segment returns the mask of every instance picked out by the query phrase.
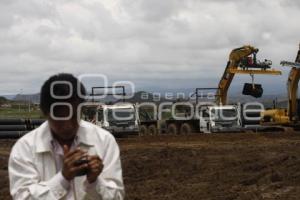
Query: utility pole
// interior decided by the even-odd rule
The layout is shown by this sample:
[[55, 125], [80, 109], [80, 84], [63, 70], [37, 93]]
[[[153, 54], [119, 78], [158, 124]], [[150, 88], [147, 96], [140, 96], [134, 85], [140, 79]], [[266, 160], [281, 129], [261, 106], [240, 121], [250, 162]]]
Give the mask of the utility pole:
[[[21, 101], [19, 101], [19, 114], [21, 111]], [[20, 98], [23, 90], [23, 89], [20, 89], [20, 94], [19, 92]]]
[[30, 96], [28, 96], [28, 111], [30, 114]]

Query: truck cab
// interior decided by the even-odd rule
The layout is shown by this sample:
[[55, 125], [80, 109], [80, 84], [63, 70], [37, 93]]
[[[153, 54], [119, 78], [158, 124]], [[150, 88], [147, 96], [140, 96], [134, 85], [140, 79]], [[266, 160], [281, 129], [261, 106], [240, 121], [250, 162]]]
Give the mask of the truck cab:
[[89, 111], [85, 111], [85, 119], [95, 124], [100, 127], [105, 129], [112, 133], [113, 135], [118, 136], [137, 135], [139, 131], [139, 126], [138, 117], [136, 109], [134, 105], [129, 103], [120, 103], [112, 105], [103, 105], [93, 106], [88, 108]]
[[205, 106], [200, 108], [200, 121], [199, 119], [200, 127], [200, 132], [206, 133], [221, 132], [234, 132], [241, 131], [242, 128], [241, 123], [240, 115], [238, 107], [234, 105], [228, 105], [224, 106]]

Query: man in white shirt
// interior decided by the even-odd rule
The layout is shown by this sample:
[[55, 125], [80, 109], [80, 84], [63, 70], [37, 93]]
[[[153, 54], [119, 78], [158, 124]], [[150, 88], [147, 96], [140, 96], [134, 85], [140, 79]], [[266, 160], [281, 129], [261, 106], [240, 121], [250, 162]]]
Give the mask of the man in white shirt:
[[[12, 150], [9, 160], [10, 191], [13, 198], [18, 200], [41, 199], [57, 200], [62, 199], [93, 199], [120, 200], [124, 199], [124, 189], [121, 166], [119, 148], [113, 136], [108, 132], [90, 123], [77, 119], [77, 109], [84, 100], [78, 93], [85, 94], [85, 90], [82, 84], [71, 74], [59, 74], [51, 77], [43, 84], [41, 91], [40, 108], [48, 120], [38, 128], [27, 134], [17, 141]], [[52, 106], [57, 103], [61, 103], [54, 106]], [[78, 91], [76, 87], [80, 87]]]

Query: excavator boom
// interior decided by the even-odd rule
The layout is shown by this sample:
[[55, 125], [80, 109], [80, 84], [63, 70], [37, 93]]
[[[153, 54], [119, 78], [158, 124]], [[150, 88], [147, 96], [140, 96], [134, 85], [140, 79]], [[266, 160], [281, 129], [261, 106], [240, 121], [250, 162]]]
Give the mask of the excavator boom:
[[300, 78], [300, 46], [299, 44], [299, 49], [296, 57], [295, 62], [283, 61], [281, 61], [281, 65], [289, 67], [292, 67], [289, 74], [287, 82], [288, 104], [288, 108], [286, 109], [280, 108], [263, 111], [261, 115], [262, 117], [261, 123], [263, 125], [277, 125], [290, 126], [299, 125], [299, 106], [297, 96], [298, 85]]
[[292, 68], [289, 74], [288, 81], [287, 80], [288, 98], [288, 116], [291, 122], [294, 122], [299, 120], [298, 105], [297, 97], [298, 85], [300, 78], [300, 46], [299, 44], [299, 49], [294, 63], [283, 61], [281, 63], [282, 65], [291, 66], [292, 66]]
[[[229, 60], [219, 83], [218, 88], [216, 94], [216, 104], [227, 105], [227, 94], [230, 86], [235, 74], [239, 73], [242, 74], [249, 74], [251, 75], [258, 74], [281, 75], [281, 72], [272, 69], [270, 70], [272, 62], [267, 60], [263, 62], [258, 62], [256, 59], [256, 53], [260, 50], [250, 45], [245, 45], [245, 46], [238, 48], [232, 50], [229, 56]], [[253, 55], [253, 57], [249, 56]]]

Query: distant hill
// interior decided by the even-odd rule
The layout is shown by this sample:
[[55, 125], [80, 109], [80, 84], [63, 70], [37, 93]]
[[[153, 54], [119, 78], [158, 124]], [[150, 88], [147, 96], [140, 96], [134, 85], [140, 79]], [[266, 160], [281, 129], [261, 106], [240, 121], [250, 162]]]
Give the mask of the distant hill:
[[18, 101], [27, 101], [25, 102], [31, 101], [29, 102], [38, 104], [40, 100], [40, 95], [39, 93], [37, 94], [17, 94], [13, 100]]
[[229, 95], [229, 103], [235, 103], [240, 102], [238, 103], [254, 102], [258, 102], [262, 103], [265, 107], [266, 108], [273, 108], [275, 102], [277, 102], [277, 107], [280, 108], [287, 108], [287, 96], [284, 94], [273, 95], [269, 94], [268, 95], [264, 95], [260, 98], [256, 98], [246, 95], [238, 94], [234, 94], [236, 95]]
[[[129, 98], [125, 99], [126, 102], [135, 103], [152, 102], [158, 103], [167, 101], [171, 101], [170, 100], [166, 100], [164, 96], [144, 91], [140, 91], [135, 93], [134, 92], [134, 96], [133, 94], [131, 98]], [[116, 102], [120, 102], [123, 100], [121, 99], [120, 99]]]
[[[125, 102], [135, 103], [150, 102], [160, 102], [161, 100], [162, 99], [157, 97], [151, 93], [143, 91], [140, 91], [133, 94], [127, 94], [124, 99], [125, 99]], [[118, 98], [115, 97], [111, 95], [108, 96], [104, 98], [96, 100], [98, 101], [108, 103], [115, 103], [122, 102], [123, 100], [123, 96], [118, 96]], [[95, 99], [97, 99], [96, 97]]]
[[0, 96], [4, 97], [8, 100], [12, 100], [17, 96], [15, 95], [2, 95]]
[[8, 100], [4, 97], [0, 96], [0, 104], [3, 104], [8, 102]]
[[[228, 95], [229, 103], [235, 103], [240, 102], [242, 103], [247, 102], [251, 102], [255, 101], [257, 102], [261, 102], [267, 107], [273, 107], [273, 101], [277, 98], [278, 106], [282, 107], [286, 107], [287, 103], [287, 99], [285, 94], [272, 95], [270, 94], [265, 94], [260, 98], [255, 98], [250, 96], [246, 96], [238, 93], [232, 93]], [[159, 93], [158, 92], [154, 93], [145, 91], [138, 91], [130, 98], [126, 99], [126, 102], [136, 103], [149, 102], [153, 102], [157, 103], [164, 102], [177, 101], [176, 92], [170, 92], [174, 95], [171, 98], [163, 92]], [[38, 93], [36, 94], [25, 94], [9, 95], [10, 98], [7, 97], [7, 95], [3, 95], [3, 98], [10, 100], [9, 99], [14, 96], [12, 100], [17, 101], [24, 101], [28, 102], [29, 101], [33, 103], [39, 103], [40, 98], [40, 94]], [[98, 101], [106, 103], [122, 102], [122, 98], [116, 98], [112, 96], [107, 96], [107, 97], [97, 100]], [[182, 101], [187, 100], [190, 95], [187, 93], [184, 99], [180, 100]], [[201, 101], [214, 101], [212, 100], [202, 99]]]
[[[151, 93], [143, 92], [138, 92], [134, 94], [132, 98], [126, 99], [126, 102], [132, 102], [136, 103], [137, 102], [141, 103], [142, 102], [146, 102], [153, 101], [154, 99], [153, 95]], [[21, 95], [19, 94], [15, 96], [14, 100], [17, 101], [29, 101], [33, 103], [39, 103], [40, 99], [40, 94], [23, 94]], [[94, 98], [95, 102], [96, 101], [107, 103], [116, 102], [120, 102], [122, 101], [122, 97], [117, 98], [111, 95], [109, 95], [104, 98], [100, 98], [96, 96]]]

